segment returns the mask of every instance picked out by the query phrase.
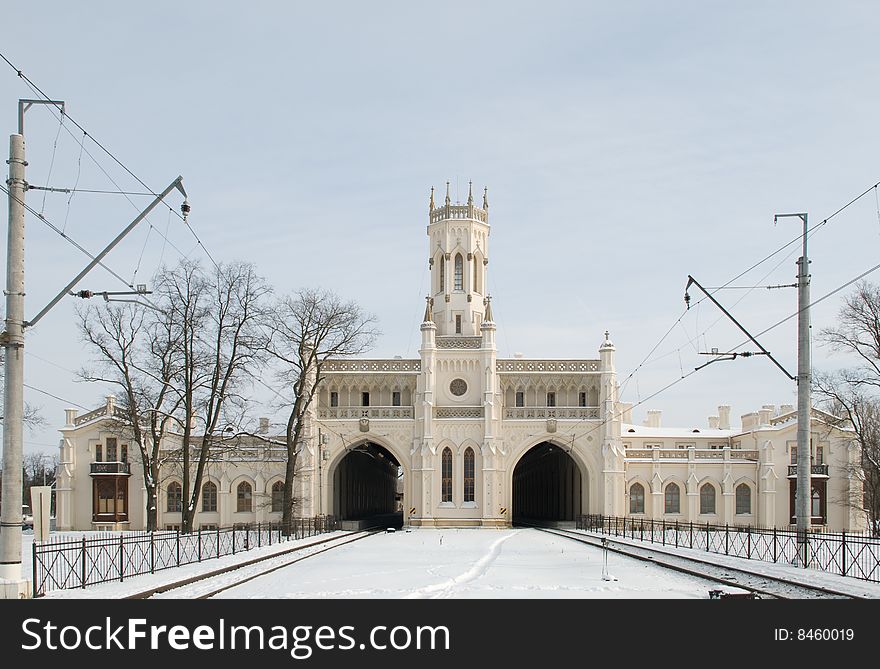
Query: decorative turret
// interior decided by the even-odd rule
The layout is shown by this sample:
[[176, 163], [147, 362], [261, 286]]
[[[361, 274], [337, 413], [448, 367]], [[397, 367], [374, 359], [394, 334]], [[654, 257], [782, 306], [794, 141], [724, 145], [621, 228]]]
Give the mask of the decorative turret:
[[469, 180], [466, 204], [452, 204], [450, 193], [450, 182], [446, 181], [445, 206], [434, 206], [433, 191], [429, 203], [429, 265], [431, 272], [431, 294], [434, 299], [432, 314], [438, 337], [448, 336], [481, 337], [481, 323], [485, 320], [483, 311], [487, 277], [489, 228], [486, 189], [484, 189], [483, 208], [474, 205], [473, 184]]
[[605, 330], [605, 339], [599, 349], [602, 372], [609, 372], [613, 373], [615, 371], [614, 364], [614, 357], [615, 347], [609, 337], [609, 331]]

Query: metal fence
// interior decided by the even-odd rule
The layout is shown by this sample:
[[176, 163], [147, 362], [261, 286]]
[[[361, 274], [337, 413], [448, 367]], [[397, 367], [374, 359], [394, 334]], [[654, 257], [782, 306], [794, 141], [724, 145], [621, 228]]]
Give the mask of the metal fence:
[[53, 590], [77, 588], [113, 581], [121, 582], [130, 577], [246, 551], [251, 549], [310, 536], [339, 529], [339, 521], [330, 515], [311, 518], [295, 519], [286, 533], [280, 523], [241, 524], [230, 527], [211, 529], [201, 529], [185, 535], [175, 530], [144, 532], [109, 533], [73, 539], [63, 538], [33, 544], [33, 573], [34, 597]]
[[613, 517], [597, 515], [584, 515], [577, 518], [577, 529], [645, 541], [764, 561], [785, 563], [880, 583], [880, 538], [864, 533], [843, 531], [839, 533], [808, 531], [806, 542], [799, 542], [797, 531], [785, 529], [687, 523], [628, 517]]

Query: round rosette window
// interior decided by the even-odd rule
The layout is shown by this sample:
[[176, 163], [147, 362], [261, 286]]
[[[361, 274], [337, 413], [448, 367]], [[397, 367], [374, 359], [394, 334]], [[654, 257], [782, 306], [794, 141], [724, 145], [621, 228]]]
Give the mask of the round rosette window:
[[460, 378], [457, 378], [452, 381], [450, 385], [450, 391], [453, 395], [458, 396], [464, 395], [468, 387], [466, 381]]

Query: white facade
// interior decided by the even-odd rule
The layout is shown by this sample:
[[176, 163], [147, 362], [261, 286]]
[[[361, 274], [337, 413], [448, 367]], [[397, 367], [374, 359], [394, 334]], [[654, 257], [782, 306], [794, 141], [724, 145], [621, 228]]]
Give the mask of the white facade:
[[[490, 255], [487, 199], [477, 208], [470, 193], [465, 205], [451, 204], [447, 189], [445, 205], [435, 207], [432, 190], [427, 230], [431, 288], [421, 329], [419, 358], [335, 360], [327, 362], [311, 414], [295, 490], [299, 516], [326, 514], [355, 518], [402, 507], [404, 522], [419, 526], [507, 526], [517, 516], [566, 521], [579, 514], [632, 515], [671, 520], [787, 527], [791, 522], [789, 466], [797, 428], [794, 412], [769, 408], [744, 416], [741, 430], [731, 430], [727, 406], [706, 430], [660, 428], [658, 412], [649, 412], [649, 426], [632, 426], [629, 407], [618, 402], [613, 346], [607, 332], [594, 357], [576, 360], [497, 358], [491, 303], [486, 291]], [[118, 461], [125, 435], [114, 418], [118, 411], [109, 398], [107, 406], [82, 416], [68, 409], [57, 488], [58, 529], [144, 528], [144, 487], [135, 447], [127, 448], [128, 463], [106, 463], [109, 446]], [[280, 512], [272, 510], [272, 486], [283, 478], [284, 451], [255, 443], [224, 454], [209, 466], [208, 478], [216, 488], [216, 510], [197, 509], [196, 527], [279, 520]], [[859, 529], [863, 516], [842, 502], [856, 492], [847, 467], [858, 460], [851, 433], [828, 426], [818, 412], [814, 420], [814, 482], [822, 497], [814, 524], [833, 529]], [[159, 527], [179, 525], [180, 513], [168, 510], [168, 487], [178, 480], [171, 465], [162, 469]], [[125, 488], [124, 518], [119, 504], [107, 502], [110, 480]], [[679, 487], [679, 502], [676, 508], [671, 485]], [[252, 491], [249, 499], [241, 494], [242, 483]]]

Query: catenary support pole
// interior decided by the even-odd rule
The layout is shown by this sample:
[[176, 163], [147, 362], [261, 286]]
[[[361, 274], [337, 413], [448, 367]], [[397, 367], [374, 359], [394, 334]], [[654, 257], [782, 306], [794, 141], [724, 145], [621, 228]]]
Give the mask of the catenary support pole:
[[2, 513], [0, 513], [0, 577], [10, 582], [4, 585], [4, 597], [29, 596], [21, 590], [22, 468], [24, 349], [23, 323], [24, 313], [24, 297], [25, 171], [25, 144], [22, 134], [12, 134], [10, 138], [9, 167], [9, 218], [8, 233], [5, 331], [3, 338], [5, 377], [4, 381]]
[[810, 306], [810, 285], [809, 262], [807, 250], [808, 226], [808, 213], [780, 214], [774, 218], [789, 217], [797, 217], [803, 222], [802, 245], [802, 255], [798, 260], [798, 386], [797, 413], [798, 417], [797, 436], [796, 500], [795, 507], [799, 562], [806, 568], [809, 557], [808, 534], [811, 518], [811, 456], [810, 432], [811, 410]]

